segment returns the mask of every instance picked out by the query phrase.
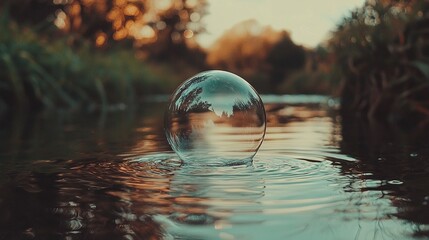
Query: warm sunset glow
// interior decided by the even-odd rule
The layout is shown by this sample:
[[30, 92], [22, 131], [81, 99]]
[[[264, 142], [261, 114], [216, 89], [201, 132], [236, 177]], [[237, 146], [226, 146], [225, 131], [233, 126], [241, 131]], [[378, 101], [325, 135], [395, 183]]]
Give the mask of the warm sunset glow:
[[151, 3], [158, 11], [162, 11], [167, 10], [170, 6], [172, 1], [170, 0], [152, 0]]
[[192, 8], [196, 6], [198, 2], [198, 0], [187, 0], [186, 3], [186, 7]]
[[[201, 19], [206, 10], [205, 0], [184, 1], [180, 0], [102, 0], [98, 1], [92, 0], [81, 0], [77, 1], [69, 0], [52, 0], [55, 5], [63, 5], [63, 10], [57, 10], [54, 22], [57, 27], [65, 32], [76, 32], [83, 35], [91, 35], [96, 46], [101, 46], [108, 42], [110, 38], [116, 41], [127, 39], [135, 40], [135, 46], [141, 46], [158, 42], [162, 45], [171, 43], [176, 44], [189, 44], [197, 47], [194, 37], [205, 29]], [[97, 35], [99, 30], [105, 33], [103, 36]]]
[[190, 18], [192, 22], [196, 22], [200, 20], [201, 17], [199, 13], [194, 12], [194, 14], [193, 12], [190, 16]]
[[[64, 31], [77, 30], [84, 24], [82, 16], [89, 13], [104, 15], [114, 31], [108, 34], [108, 39], [111, 35], [116, 40], [135, 37], [139, 39], [165, 39], [159, 35], [168, 28], [173, 28], [168, 37], [176, 43], [183, 42], [198, 44], [207, 48], [212, 46], [214, 42], [222, 36], [224, 32], [241, 22], [253, 20], [262, 26], [267, 26], [278, 32], [285, 30], [290, 33], [292, 41], [307, 47], [314, 47], [328, 38], [331, 31], [344, 15], [353, 9], [363, 4], [364, 0], [297, 1], [293, 2], [280, 0], [266, 0], [262, 1], [250, 0], [167, 0], [113, 0], [109, 5], [107, 1], [85, 0], [76, 1], [70, 0], [51, 0], [56, 5], [65, 5], [64, 12], [58, 15], [55, 21], [55, 25]], [[172, 16], [180, 18], [180, 20], [171, 20]], [[151, 27], [143, 27], [147, 25]]]
[[167, 26], [165, 22], [161, 21], [160, 21], [156, 23], [156, 27], [158, 30], [162, 30], [166, 28], [166, 26]]
[[[248, 73], [264, 66], [268, 53], [267, 49], [280, 39], [288, 33], [276, 31], [269, 26], [262, 26], [255, 20], [249, 20], [238, 24], [227, 30], [224, 33], [211, 48], [207, 56], [207, 62], [212, 66], [225, 67], [233, 71], [242, 71]], [[246, 59], [242, 61], [238, 59]]]
[[173, 32], [171, 35], [171, 40], [172, 38], [173, 42], [178, 42], [181, 40], [181, 36], [180, 33], [176, 32]]
[[127, 37], [128, 33], [128, 31], [127, 30], [122, 28], [122, 29], [119, 30], [114, 33], [113, 36], [114, 40], [121, 40]]
[[182, 20], [185, 20], [189, 18], [189, 15], [187, 11], [183, 10], [181, 11], [180, 11], [179, 15]]
[[56, 5], [64, 4], [68, 4], [72, 2], [72, 0], [53, 0], [53, 3]]
[[76, 15], [80, 14], [81, 10], [81, 6], [77, 3], [75, 3], [71, 5], [69, 12], [72, 15]]
[[185, 30], [184, 33], [184, 37], [188, 39], [193, 37], [194, 34], [193, 31], [192, 31], [188, 29], [189, 30]]
[[140, 31], [134, 36], [138, 39], [143, 38], [151, 38], [155, 37], [155, 33], [156, 34], [152, 27], [151, 27], [147, 25], [145, 25], [145, 26], [140, 29]]
[[117, 19], [115, 20], [114, 20], [112, 24], [113, 28], [113, 29], [117, 30], [121, 29], [122, 25], [122, 23], [123, 23], [121, 19]]
[[116, 5], [120, 6], [124, 6], [127, 2], [127, 0], [115, 0], [114, 3]]
[[124, 9], [124, 14], [128, 16], [137, 16], [140, 12], [140, 11], [137, 6], [133, 5], [134, 4], [131, 4], [127, 5]]
[[115, 19], [117, 19], [120, 15], [120, 9], [118, 8], [113, 8], [107, 15], [107, 20], [111, 21], [115, 21]]
[[309, 46], [315, 46], [326, 38], [330, 32], [346, 13], [356, 7], [363, 5], [364, 0], [332, 0], [326, 1], [306, 0], [300, 1], [266, 0], [262, 1], [254, 0], [208, 0], [208, 14], [201, 20], [206, 24], [207, 33], [198, 35], [197, 40], [202, 46], [207, 47], [211, 46], [223, 33], [227, 29], [240, 22], [250, 19], [254, 19], [262, 25], [268, 25], [272, 27], [276, 30], [286, 30], [290, 32], [294, 41]]
[[66, 12], [64, 12], [60, 10], [56, 13], [56, 19], [54, 20], [54, 24], [60, 29], [64, 29], [66, 26], [66, 21], [67, 17], [65, 13]]
[[107, 41], [107, 37], [105, 33], [99, 33], [96, 38], [95, 43], [97, 47], [101, 47], [101, 46], [105, 45], [106, 41]]

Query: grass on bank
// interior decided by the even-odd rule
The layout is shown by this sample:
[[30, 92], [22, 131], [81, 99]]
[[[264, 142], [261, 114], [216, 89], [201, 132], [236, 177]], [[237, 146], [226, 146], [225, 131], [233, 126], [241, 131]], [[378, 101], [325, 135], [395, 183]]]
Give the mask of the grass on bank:
[[429, 2], [424, 0], [406, 1], [368, 1], [361, 7], [350, 13], [337, 28], [330, 40], [330, 47], [336, 57], [335, 65], [340, 68], [344, 86], [341, 98], [342, 112], [364, 116], [371, 120], [387, 122], [399, 126], [407, 128], [411, 126], [424, 126], [429, 125]]
[[0, 113], [7, 110], [37, 108], [68, 109], [102, 109], [107, 107], [129, 105], [137, 102], [141, 97], [150, 93], [168, 93], [177, 85], [178, 78], [167, 64], [154, 67], [149, 63], [136, 59], [133, 49], [118, 48], [102, 49], [97, 49], [84, 42], [78, 47], [71, 47], [68, 43], [69, 39], [62, 37], [53, 37], [45, 38], [33, 28], [19, 26], [8, 18], [7, 14], [2, 13], [0, 17], [0, 65]]

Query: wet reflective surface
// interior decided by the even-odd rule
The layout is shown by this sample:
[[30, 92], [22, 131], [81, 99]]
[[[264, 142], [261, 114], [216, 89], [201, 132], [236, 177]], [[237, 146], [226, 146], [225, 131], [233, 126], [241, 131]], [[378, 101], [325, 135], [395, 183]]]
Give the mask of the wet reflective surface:
[[16, 115], [2, 120], [0, 154], [0, 239], [417, 239], [429, 237], [429, 189], [427, 185], [429, 178], [429, 148], [425, 129], [392, 129], [385, 126], [340, 116], [335, 108], [328, 107], [336, 102], [320, 97], [286, 97], [264, 96], [268, 124], [266, 137], [251, 166], [200, 167], [183, 164], [168, 146], [163, 131], [163, 114], [166, 102], [151, 102], [141, 108], [122, 112], [95, 115], [40, 115], [34, 116]]

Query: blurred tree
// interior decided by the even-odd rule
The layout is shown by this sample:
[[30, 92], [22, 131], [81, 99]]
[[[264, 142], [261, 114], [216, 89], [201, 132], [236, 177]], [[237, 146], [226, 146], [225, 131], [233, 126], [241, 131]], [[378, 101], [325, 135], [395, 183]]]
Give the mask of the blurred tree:
[[270, 72], [270, 82], [273, 89], [277, 88], [278, 84], [282, 82], [287, 74], [292, 71], [302, 68], [306, 62], [306, 54], [304, 48], [295, 44], [291, 39], [288, 33], [282, 31], [281, 38], [272, 46], [267, 55], [267, 61], [271, 67]]
[[186, 53], [187, 48], [196, 46], [194, 37], [205, 30], [200, 20], [206, 13], [206, 0], [16, 0], [7, 1], [11, 10], [11, 16], [18, 21], [33, 25], [39, 25], [45, 23], [52, 23], [63, 32], [72, 33], [75, 38], [81, 38], [90, 39], [97, 46], [102, 47], [112, 40], [120, 41], [128, 39], [137, 47], [145, 50], [149, 54], [162, 58], [175, 53]]
[[219, 38], [209, 50], [207, 61], [210, 65], [216, 68], [226, 69], [230, 71], [239, 73], [243, 75], [250, 75], [256, 72], [267, 71], [268, 66], [265, 60], [270, 47], [279, 39], [279, 34], [269, 27], [263, 27], [258, 24], [256, 20], [249, 20], [239, 23], [228, 30]]
[[429, 3], [425, 0], [373, 0], [365, 2], [362, 7], [355, 10], [345, 18], [337, 28], [329, 42], [330, 50], [336, 54], [336, 63], [342, 71], [344, 86], [342, 93], [342, 110], [366, 115], [371, 118], [399, 122], [405, 119], [412, 119], [416, 120], [423, 116], [429, 117], [429, 88], [427, 82], [429, 78], [429, 64], [427, 51], [429, 44], [429, 38], [427, 37], [429, 17]]
[[260, 26], [256, 20], [248, 20], [234, 26], [222, 35], [209, 50], [207, 60], [208, 64], [215, 68], [225, 69], [251, 79], [256, 78], [260, 80], [270, 78], [272, 83], [270, 91], [275, 90], [278, 84], [284, 80], [286, 73], [297, 69], [303, 66], [305, 62], [305, 52], [303, 48], [294, 44], [289, 35], [286, 31], [276, 31], [267, 26]]
[[137, 42], [138, 46], [155, 59], [161, 60], [170, 58], [176, 61], [179, 59], [183, 59], [192, 64], [200, 68], [204, 68], [206, 55], [204, 50], [199, 47], [195, 40], [195, 36], [200, 33], [206, 31], [200, 20], [206, 13], [206, 7], [207, 5], [205, 0], [194, 1], [188, 0], [175, 0], [169, 7], [157, 12], [157, 20], [152, 22], [152, 24], [156, 30], [156, 35], [154, 41], [148, 42]]

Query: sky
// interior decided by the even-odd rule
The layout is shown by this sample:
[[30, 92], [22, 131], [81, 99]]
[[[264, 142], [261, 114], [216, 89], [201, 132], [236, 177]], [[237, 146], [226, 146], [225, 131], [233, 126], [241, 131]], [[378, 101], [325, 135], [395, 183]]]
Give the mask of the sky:
[[202, 33], [197, 37], [197, 41], [204, 47], [210, 47], [212, 43], [222, 35], [224, 31], [229, 29], [237, 23], [250, 19], [255, 19], [262, 25], [269, 25], [278, 30], [286, 30], [291, 33], [292, 40], [296, 43], [309, 47], [314, 47], [328, 37], [329, 31], [333, 30], [339, 21], [351, 10], [364, 4], [365, 0], [208, 0], [208, 14], [201, 20], [206, 24], [207, 33]]

